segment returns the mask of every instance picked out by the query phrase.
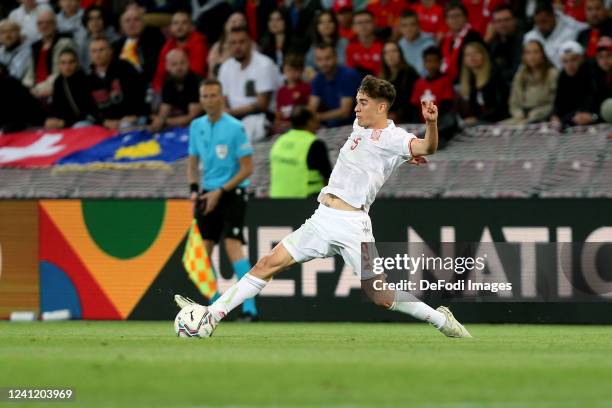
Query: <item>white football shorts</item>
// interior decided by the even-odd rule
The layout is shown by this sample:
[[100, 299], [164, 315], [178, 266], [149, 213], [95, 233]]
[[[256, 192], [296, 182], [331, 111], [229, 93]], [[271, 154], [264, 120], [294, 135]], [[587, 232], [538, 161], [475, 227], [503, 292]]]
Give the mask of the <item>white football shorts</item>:
[[334, 209], [320, 204], [314, 214], [303, 223], [301, 227], [283, 239], [282, 243], [296, 262], [303, 263], [315, 258], [325, 258], [340, 254], [345, 262], [352, 268], [354, 273], [363, 280], [369, 279], [375, 276], [369, 267], [365, 265], [369, 264], [368, 259], [372, 259], [377, 256], [375, 246], [363, 244], [365, 266], [363, 272], [361, 267], [362, 255], [362, 243], [374, 243], [371, 221], [369, 215], [362, 211], [347, 211]]

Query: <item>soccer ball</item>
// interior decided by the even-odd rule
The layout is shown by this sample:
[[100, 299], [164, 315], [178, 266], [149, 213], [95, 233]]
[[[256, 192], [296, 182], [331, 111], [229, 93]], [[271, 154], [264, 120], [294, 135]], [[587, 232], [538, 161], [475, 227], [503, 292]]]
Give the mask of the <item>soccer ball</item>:
[[211, 314], [208, 311], [207, 307], [197, 304], [192, 304], [186, 306], [180, 310], [175, 319], [174, 324], [175, 332], [178, 337], [193, 338], [199, 338], [210, 337], [214, 329], [214, 325]]

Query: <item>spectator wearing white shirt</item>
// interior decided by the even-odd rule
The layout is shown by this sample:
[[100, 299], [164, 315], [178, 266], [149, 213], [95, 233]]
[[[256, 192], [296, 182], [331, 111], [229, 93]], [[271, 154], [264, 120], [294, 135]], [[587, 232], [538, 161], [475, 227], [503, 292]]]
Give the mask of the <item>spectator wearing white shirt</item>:
[[48, 4], [37, 4], [37, 0], [18, 0], [22, 4], [10, 13], [8, 17], [11, 20], [17, 23], [21, 28], [21, 33], [26, 43], [31, 43], [41, 38], [37, 26], [37, 17], [39, 12], [43, 10], [52, 10]]
[[31, 63], [31, 51], [30, 46], [23, 41], [19, 25], [13, 21], [6, 19], [0, 22], [0, 64], [3, 64], [7, 68], [9, 75], [21, 81], [24, 77]]
[[63, 33], [71, 35], [73, 39], [77, 40], [79, 38], [83, 36], [85, 29], [82, 24], [83, 15], [83, 11], [80, 7], [80, 0], [60, 0], [59, 5], [61, 10], [57, 16], [57, 20], [58, 30]]
[[280, 82], [280, 75], [277, 67], [270, 58], [253, 49], [252, 42], [246, 27], [234, 27], [230, 32], [228, 42], [232, 57], [223, 63], [220, 68], [218, 78], [222, 84], [223, 91], [227, 103], [226, 107], [229, 114], [242, 120], [246, 132], [252, 142], [263, 139], [267, 134], [269, 123], [267, 115], [271, 112], [271, 102]]
[[562, 45], [567, 41], [576, 40], [578, 33], [588, 27], [588, 25], [580, 22], [555, 10], [550, 1], [540, 1], [537, 5], [534, 15], [534, 28], [525, 35], [524, 40], [524, 44], [529, 41], [536, 40], [543, 44], [548, 57], [558, 70], [562, 68], [560, 50]]

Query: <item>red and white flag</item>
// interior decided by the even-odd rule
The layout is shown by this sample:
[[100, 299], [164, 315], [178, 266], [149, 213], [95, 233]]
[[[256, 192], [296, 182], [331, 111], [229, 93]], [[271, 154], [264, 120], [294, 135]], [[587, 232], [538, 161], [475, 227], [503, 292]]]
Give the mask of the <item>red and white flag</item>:
[[78, 151], [89, 148], [117, 133], [100, 126], [90, 126], [73, 129], [43, 130], [19, 132], [0, 135], [0, 167], [20, 167], [24, 168], [45, 167], [51, 166], [64, 157]]

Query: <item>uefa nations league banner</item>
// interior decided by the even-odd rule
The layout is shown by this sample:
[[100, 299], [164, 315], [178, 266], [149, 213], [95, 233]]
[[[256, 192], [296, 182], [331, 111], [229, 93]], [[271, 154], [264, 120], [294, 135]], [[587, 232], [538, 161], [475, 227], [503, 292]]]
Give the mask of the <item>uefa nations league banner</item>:
[[[393, 268], [382, 268], [388, 282], [397, 283], [414, 282], [417, 297], [436, 306], [449, 304], [465, 319], [475, 321], [512, 322], [612, 322], [612, 200], [545, 199], [523, 200], [501, 199], [478, 200], [462, 199], [400, 200], [382, 199], [376, 201], [370, 212], [379, 258], [384, 261], [409, 254], [412, 261], [434, 260], [428, 270], [410, 274], [410, 264], [403, 272]], [[359, 283], [340, 259], [327, 259], [296, 266], [267, 287], [260, 301], [262, 310], [272, 319], [343, 320], [406, 320], [404, 316], [377, 309], [369, 304], [361, 294]], [[316, 207], [316, 202], [294, 201], [256, 200], [249, 204], [248, 224], [257, 231], [249, 230], [251, 258], [255, 258], [293, 229], [299, 227]], [[448, 270], [436, 262], [450, 260], [454, 263]], [[480, 257], [486, 265], [483, 269], [476, 267]], [[472, 265], [465, 264], [469, 257], [475, 261]]]
[[[408, 289], [432, 305], [449, 304], [464, 321], [513, 322], [612, 322], [612, 201], [603, 199], [499, 200], [434, 199], [430, 200], [377, 200], [370, 212], [379, 259], [370, 259], [372, 268], [400, 289]], [[191, 204], [186, 200], [43, 200], [24, 207], [19, 200], [0, 202], [3, 229], [0, 244], [3, 253], [0, 272], [0, 318], [7, 318], [10, 310], [31, 309], [39, 304], [30, 300], [40, 295], [39, 312], [69, 309], [72, 318], [93, 319], [172, 319], [177, 311], [171, 297], [177, 292], [200, 301], [205, 301], [185, 272], [182, 262], [184, 246], [191, 220]], [[361, 292], [359, 280], [340, 258], [329, 258], [293, 266], [271, 282], [256, 300], [262, 320], [301, 321], [379, 321], [408, 320], [406, 316], [378, 309], [367, 302]], [[312, 214], [317, 204], [314, 200], [278, 200], [256, 199], [249, 202], [246, 231], [250, 261], [254, 262]], [[29, 270], [23, 255], [26, 243], [28, 252], [38, 253], [39, 281], [12, 293], [20, 278], [17, 272]], [[225, 255], [216, 249], [212, 257], [222, 292], [233, 283], [232, 269]], [[15, 207], [25, 211], [19, 225], [38, 231], [30, 232], [11, 224]]]

